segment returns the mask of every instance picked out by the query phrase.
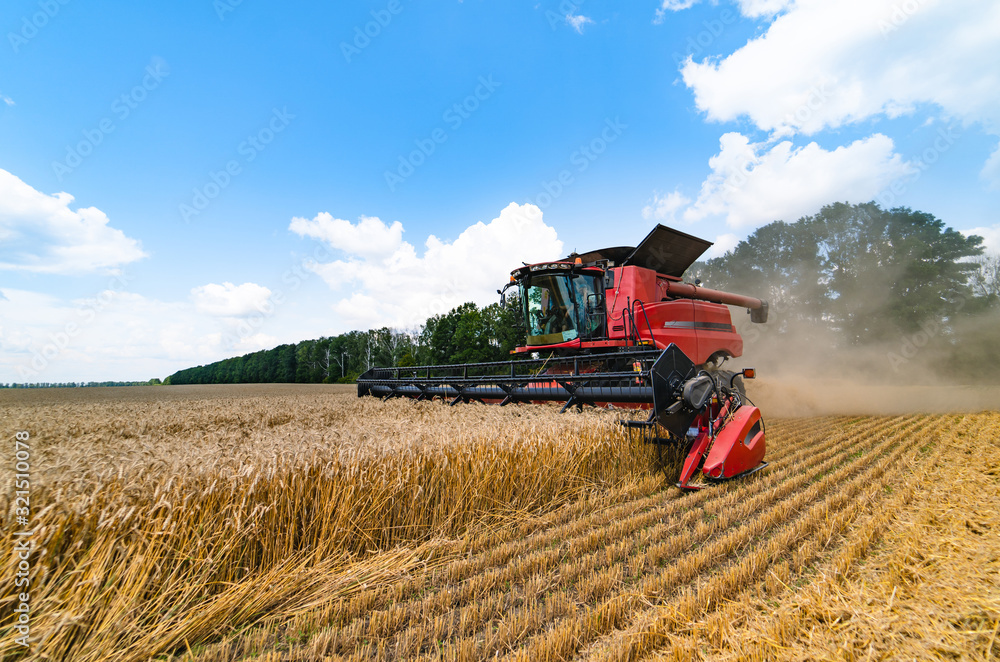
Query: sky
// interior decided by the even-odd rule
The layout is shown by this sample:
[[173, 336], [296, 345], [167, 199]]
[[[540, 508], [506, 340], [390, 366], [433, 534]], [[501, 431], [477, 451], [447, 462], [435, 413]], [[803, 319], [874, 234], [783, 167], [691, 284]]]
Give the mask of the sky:
[[409, 329], [466, 301], [489, 304], [517, 266], [606, 246], [635, 245], [659, 222], [715, 242], [707, 257], [720, 255], [765, 223], [808, 216], [835, 201], [904, 206], [934, 214], [952, 228], [983, 236], [990, 251], [1000, 251], [1000, 7], [994, 0], [686, 0], [489, 2], [485, 0], [266, 3], [261, 0], [180, 0], [168, 4], [66, 0], [6, 0], [0, 17], [0, 383], [141, 380], [284, 343], [383, 326]]

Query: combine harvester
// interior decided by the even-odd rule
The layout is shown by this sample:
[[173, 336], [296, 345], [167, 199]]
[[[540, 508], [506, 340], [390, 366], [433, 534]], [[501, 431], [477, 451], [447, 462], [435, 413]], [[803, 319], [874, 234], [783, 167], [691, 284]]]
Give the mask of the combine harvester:
[[513, 271], [507, 288], [518, 287], [526, 332], [526, 345], [514, 351], [533, 358], [505, 362], [370, 369], [358, 379], [358, 394], [384, 398], [445, 399], [452, 404], [473, 401], [500, 403], [564, 401], [563, 411], [572, 406], [591, 405], [651, 409], [648, 420], [622, 422], [652, 443], [681, 445], [688, 451], [676, 485], [687, 490], [701, 487], [692, 481], [700, 470], [708, 482], [748, 475], [766, 466], [764, 425], [759, 410], [746, 397], [742, 378], [754, 378], [753, 368], [734, 372], [719, 369], [725, 359], [742, 356], [743, 342], [733, 325], [727, 304], [747, 308], [753, 323], [766, 323], [769, 304], [759, 299], [704, 288], [681, 280], [682, 273], [713, 244], [659, 224], [637, 247], [613, 247], [570, 256], [561, 260], [523, 266]]

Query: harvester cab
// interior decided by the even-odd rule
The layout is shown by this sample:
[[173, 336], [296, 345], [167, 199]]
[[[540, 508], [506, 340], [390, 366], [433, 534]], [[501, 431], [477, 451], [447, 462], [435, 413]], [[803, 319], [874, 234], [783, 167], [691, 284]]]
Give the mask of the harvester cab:
[[713, 244], [682, 232], [658, 224], [637, 247], [613, 247], [570, 256], [557, 261], [522, 266], [512, 272], [510, 285], [518, 285], [527, 338], [525, 346], [517, 348], [516, 352], [537, 352], [542, 349], [562, 355], [606, 351], [611, 348], [642, 346], [664, 348], [673, 342], [697, 364], [717, 363], [742, 354], [742, 339], [735, 330], [727, 304], [744, 307], [749, 311], [753, 322], [764, 323], [767, 319], [767, 303], [755, 298], [713, 290], [682, 282], [681, 275]]
[[517, 287], [527, 341], [513, 352], [531, 357], [507, 362], [397, 368], [372, 368], [358, 379], [358, 396], [442, 398], [453, 404], [472, 401], [495, 403], [564, 401], [563, 411], [573, 406], [616, 406], [651, 410], [647, 420], [623, 422], [650, 443], [683, 447], [687, 454], [677, 483], [680, 488], [696, 489], [701, 486], [693, 481], [699, 472], [710, 482], [750, 474], [764, 466], [764, 426], [758, 409], [746, 397], [742, 379], [754, 377], [751, 369], [735, 372], [719, 369], [725, 359], [742, 356], [743, 343], [733, 324], [727, 304], [748, 309], [753, 323], [767, 322], [767, 301], [705, 288], [681, 281], [682, 274], [713, 244], [659, 224], [638, 246], [608, 248], [516, 268], [506, 288]]

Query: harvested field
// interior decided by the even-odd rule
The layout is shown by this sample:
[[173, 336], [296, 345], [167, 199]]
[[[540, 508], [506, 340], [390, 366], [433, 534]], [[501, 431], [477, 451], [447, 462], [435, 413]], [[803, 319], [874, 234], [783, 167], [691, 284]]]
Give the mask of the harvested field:
[[[445, 407], [435, 403], [360, 401], [336, 387], [261, 387], [129, 389], [127, 399], [93, 390], [94, 397], [46, 392], [2, 397], [4, 435], [29, 429], [33, 442], [32, 504], [36, 544], [32, 590], [34, 658], [57, 660], [363, 660], [754, 659], [1000, 659], [1000, 413], [776, 418], [768, 421], [768, 468], [751, 478], [682, 494], [653, 469], [654, 454], [622, 434], [611, 411], [558, 414], [556, 407]], [[10, 623], [11, 598], [2, 596], [0, 657], [18, 659]], [[4, 514], [13, 512], [10, 468], [4, 465]], [[15, 563], [3, 559], [2, 585], [13, 585]]]

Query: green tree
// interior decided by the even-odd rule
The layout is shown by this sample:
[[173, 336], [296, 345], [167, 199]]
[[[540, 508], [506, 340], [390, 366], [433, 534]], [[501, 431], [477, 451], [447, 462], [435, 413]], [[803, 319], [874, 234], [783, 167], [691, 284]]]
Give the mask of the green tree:
[[850, 343], [859, 344], [881, 340], [917, 330], [923, 321], [946, 319], [958, 312], [973, 296], [968, 281], [976, 266], [964, 259], [982, 254], [982, 238], [977, 236], [966, 237], [932, 215], [903, 208], [883, 210], [875, 203], [856, 205], [838, 203], [823, 208], [814, 221], [821, 224], [819, 249], [825, 260], [825, 272], [832, 295], [830, 311]]
[[706, 287], [763, 298], [768, 301], [772, 311], [780, 313], [774, 317], [776, 326], [790, 328], [793, 322], [819, 322], [827, 310], [831, 295], [825, 283], [824, 264], [818, 247], [822, 228], [815, 220], [807, 218], [795, 223], [776, 221], [758, 229], [725, 255], [693, 266], [686, 275], [689, 280], [701, 279]]
[[482, 312], [487, 322], [488, 328], [487, 333], [493, 356], [490, 360], [498, 361], [511, 360], [510, 352], [517, 347], [526, 345], [526, 333], [521, 306], [521, 300], [517, 292], [507, 296], [500, 302], [485, 307]]
[[990, 254], [981, 256], [972, 261], [977, 267], [970, 275], [970, 285], [976, 297], [982, 301], [985, 307], [995, 307], [1000, 305], [1000, 254]]
[[768, 298], [778, 331], [792, 332], [801, 328], [796, 322], [806, 322], [838, 332], [845, 343], [855, 345], [884, 341], [916, 330], [929, 320], [941, 325], [954, 317], [974, 297], [968, 281], [978, 267], [967, 259], [982, 254], [981, 237], [966, 237], [932, 215], [904, 208], [882, 209], [875, 203], [856, 204], [837, 203], [823, 207], [819, 213], [792, 223], [778, 221], [762, 227], [723, 256], [692, 267], [687, 278], [700, 277], [706, 286]]

